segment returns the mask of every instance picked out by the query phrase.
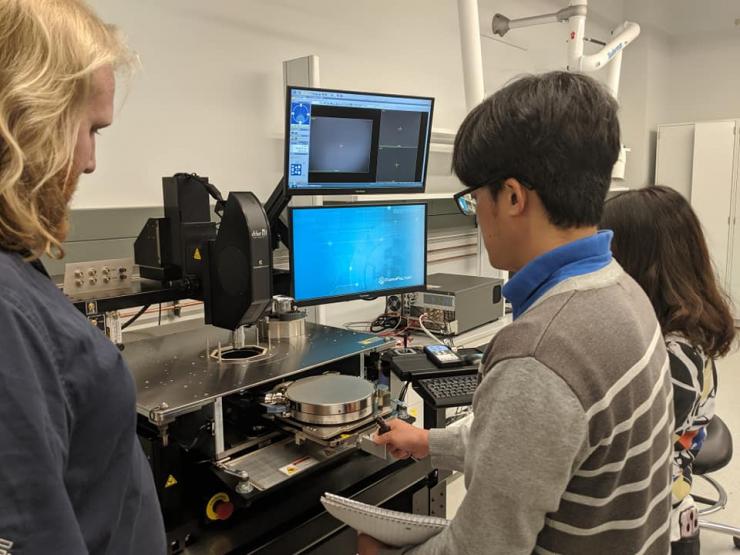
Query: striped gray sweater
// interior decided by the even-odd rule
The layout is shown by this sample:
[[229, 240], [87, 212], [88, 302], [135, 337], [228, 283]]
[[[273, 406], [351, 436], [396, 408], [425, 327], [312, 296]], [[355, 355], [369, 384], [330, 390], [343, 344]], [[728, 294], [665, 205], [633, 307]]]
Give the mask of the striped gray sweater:
[[644, 293], [615, 261], [599, 271], [562, 281], [492, 340], [483, 359], [481, 382], [473, 401], [474, 415], [452, 427], [430, 431], [430, 450], [434, 466], [464, 471], [467, 493], [449, 528], [422, 545], [401, 550], [406, 553], [475, 554], [633, 554], [669, 554], [669, 516], [671, 507], [672, 391], [664, 343], [653, 310]]

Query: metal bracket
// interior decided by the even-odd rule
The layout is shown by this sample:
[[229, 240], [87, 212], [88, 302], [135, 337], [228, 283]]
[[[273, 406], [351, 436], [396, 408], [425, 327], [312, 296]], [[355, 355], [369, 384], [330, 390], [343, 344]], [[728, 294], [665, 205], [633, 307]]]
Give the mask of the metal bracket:
[[220, 397], [213, 402], [213, 416], [214, 418], [213, 423], [214, 445], [216, 457], [219, 457], [225, 450], [225, 443], [223, 421], [223, 399]]
[[435, 485], [429, 489], [429, 515], [446, 518], [447, 510], [447, 502], [446, 493], [447, 483], [446, 479], [441, 480]]
[[429, 515], [429, 491], [426, 487], [422, 487], [422, 488], [415, 492], [412, 497], [412, 513], [419, 515]]
[[378, 445], [372, 440], [370, 435], [361, 435], [359, 439], [358, 445], [362, 450], [383, 460], [387, 460], [387, 445]]
[[240, 469], [232, 469], [223, 463], [215, 463], [216, 468], [226, 474], [237, 478], [239, 481], [235, 487], [236, 492], [241, 495], [245, 495], [252, 492], [254, 488], [250, 481], [248, 472]]

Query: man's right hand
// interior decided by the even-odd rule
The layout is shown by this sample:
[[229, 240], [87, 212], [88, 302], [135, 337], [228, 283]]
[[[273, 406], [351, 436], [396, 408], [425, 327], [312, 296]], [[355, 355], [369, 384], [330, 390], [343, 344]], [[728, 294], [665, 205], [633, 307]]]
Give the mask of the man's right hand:
[[386, 422], [391, 430], [383, 434], [375, 434], [372, 438], [375, 443], [381, 445], [386, 445], [391, 455], [398, 459], [403, 459], [411, 457], [418, 459], [424, 458], [429, 455], [429, 448], [428, 431], [413, 426], [401, 420], [395, 419]]

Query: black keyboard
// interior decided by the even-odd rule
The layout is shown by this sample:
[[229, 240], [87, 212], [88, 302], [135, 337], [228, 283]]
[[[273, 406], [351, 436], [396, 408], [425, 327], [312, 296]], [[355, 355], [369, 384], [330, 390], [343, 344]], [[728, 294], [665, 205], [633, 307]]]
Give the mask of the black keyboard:
[[422, 379], [417, 382], [418, 386], [417, 390], [421, 396], [433, 405], [440, 408], [469, 405], [471, 404], [474, 392], [478, 384], [478, 373], [473, 374], [459, 375]]

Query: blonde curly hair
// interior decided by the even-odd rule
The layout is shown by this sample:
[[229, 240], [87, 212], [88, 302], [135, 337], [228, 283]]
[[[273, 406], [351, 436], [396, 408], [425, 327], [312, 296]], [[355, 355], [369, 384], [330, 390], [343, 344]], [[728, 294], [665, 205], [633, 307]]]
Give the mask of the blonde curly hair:
[[55, 258], [63, 257], [62, 242], [67, 232], [68, 190], [71, 186], [75, 147], [84, 109], [91, 95], [93, 72], [102, 67], [131, 67], [133, 58], [115, 27], [105, 24], [82, 0], [0, 0], [0, 248], [21, 253], [29, 259], [37, 258], [45, 253]]

